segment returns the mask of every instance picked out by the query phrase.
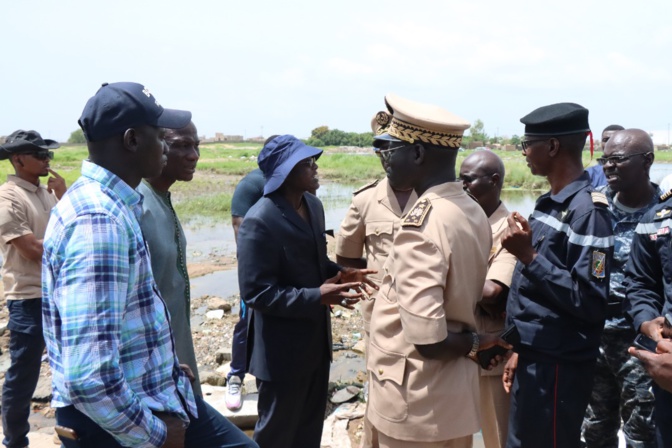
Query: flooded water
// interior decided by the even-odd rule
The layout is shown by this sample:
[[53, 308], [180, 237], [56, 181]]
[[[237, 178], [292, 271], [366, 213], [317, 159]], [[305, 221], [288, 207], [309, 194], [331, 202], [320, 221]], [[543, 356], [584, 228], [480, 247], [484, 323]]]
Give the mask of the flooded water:
[[[222, 256], [234, 256], [236, 251], [233, 233], [230, 221], [215, 221], [206, 218], [194, 217], [185, 226], [185, 232], [188, 243], [187, 252], [188, 262], [199, 262]], [[326, 183], [321, 186], [317, 194], [325, 207], [325, 221], [327, 229], [338, 230], [350, 204], [353, 192], [362, 185], [349, 185], [337, 183]], [[237, 269], [220, 271], [200, 277], [192, 279], [192, 296], [197, 297], [207, 294], [226, 298], [238, 294]], [[527, 218], [533, 210], [536, 199], [542, 192], [507, 190], [502, 192], [502, 199], [510, 211], [517, 211]], [[658, 183], [665, 176], [672, 173], [672, 164], [653, 164], [651, 171], [651, 181]]]

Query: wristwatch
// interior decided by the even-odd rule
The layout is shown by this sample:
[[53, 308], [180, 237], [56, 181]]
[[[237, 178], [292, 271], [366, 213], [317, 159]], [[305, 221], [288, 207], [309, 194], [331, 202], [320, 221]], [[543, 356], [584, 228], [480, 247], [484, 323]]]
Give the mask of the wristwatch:
[[478, 351], [479, 345], [480, 347], [480, 342], [478, 334], [475, 332], [471, 332], [472, 338], [472, 345], [471, 349], [467, 355], [465, 355], [469, 358], [470, 358], [474, 359]]

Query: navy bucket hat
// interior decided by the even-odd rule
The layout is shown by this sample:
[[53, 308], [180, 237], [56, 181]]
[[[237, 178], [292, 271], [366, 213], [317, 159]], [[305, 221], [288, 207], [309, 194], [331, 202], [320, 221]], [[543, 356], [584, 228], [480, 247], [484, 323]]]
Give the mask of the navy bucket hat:
[[317, 148], [309, 146], [304, 143], [292, 135], [282, 135], [273, 139], [263, 147], [258, 157], [258, 164], [264, 175], [265, 180], [264, 191], [265, 196], [277, 190], [284, 182], [294, 167], [303, 160], [312, 157], [319, 158], [323, 151]]

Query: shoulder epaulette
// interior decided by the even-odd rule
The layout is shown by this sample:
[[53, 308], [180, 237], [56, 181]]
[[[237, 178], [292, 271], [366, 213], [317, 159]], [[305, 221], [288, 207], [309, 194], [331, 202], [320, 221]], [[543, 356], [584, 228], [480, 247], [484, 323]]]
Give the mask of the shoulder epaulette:
[[430, 200], [426, 198], [419, 201], [414, 205], [413, 209], [411, 209], [402, 222], [402, 226], [411, 226], [418, 227], [422, 226], [425, 218], [432, 207]]
[[662, 202], [666, 201], [666, 200], [672, 196], [672, 189], [670, 189], [662, 195], [660, 196], [659, 201]]
[[353, 192], [353, 195], [356, 195], [360, 193], [361, 192], [376, 186], [380, 181], [380, 179], [378, 179], [374, 181], [361, 187]]
[[668, 208], [670, 207], [666, 207], [656, 212], [654, 217], [654, 221], [660, 221], [670, 217], [672, 213], [672, 209]]
[[593, 203], [597, 204], [601, 204], [607, 206], [609, 205], [607, 198], [605, 194], [601, 192], [594, 191], [592, 192], [591, 193], [591, 198]]

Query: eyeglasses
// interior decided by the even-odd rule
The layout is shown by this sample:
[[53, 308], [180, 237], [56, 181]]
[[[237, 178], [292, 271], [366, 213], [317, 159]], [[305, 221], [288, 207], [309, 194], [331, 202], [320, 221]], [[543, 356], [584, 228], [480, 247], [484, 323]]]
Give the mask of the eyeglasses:
[[459, 176], [458, 179], [459, 180], [466, 184], [470, 184], [477, 180], [477, 179], [492, 176], [489, 174], [483, 174], [485, 175], [475, 176], [469, 176], [465, 175], [463, 176]]
[[42, 161], [49, 160], [53, 160], [54, 156], [54, 152], [52, 151], [46, 151], [44, 152], [29, 153], [27, 154], [31, 156], [38, 160]]
[[538, 139], [534, 140], [525, 140], [521, 141], [522, 150], [525, 151], [529, 146], [531, 144], [538, 142], [546, 141], [549, 139]]
[[313, 167], [316, 165], [316, 159], [315, 157], [311, 157], [298, 162], [297, 166], [298, 165], [306, 165], [312, 168]]
[[385, 162], [389, 162], [392, 156], [393, 152], [397, 150], [398, 149], [408, 146], [408, 144], [404, 144], [399, 146], [393, 147], [386, 149], [382, 149], [377, 152], [377, 153], [381, 159]]
[[632, 157], [640, 155], [646, 155], [651, 154], [650, 150], [649, 152], [643, 152], [627, 155], [616, 155], [608, 157], [601, 157], [596, 159], [599, 164], [603, 166], [609, 163], [616, 165], [622, 164], [628, 161]]

